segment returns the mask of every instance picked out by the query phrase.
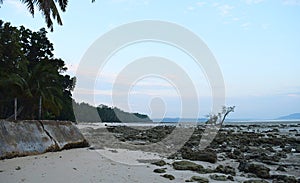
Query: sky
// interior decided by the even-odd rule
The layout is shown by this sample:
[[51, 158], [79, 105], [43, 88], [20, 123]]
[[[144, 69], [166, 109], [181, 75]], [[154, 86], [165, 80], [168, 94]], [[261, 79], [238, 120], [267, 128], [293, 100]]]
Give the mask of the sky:
[[[230, 118], [269, 119], [273, 119], [283, 115], [300, 112], [300, 35], [300, 0], [246, 0], [224, 1], [194, 0], [185, 1], [131, 0], [97, 0], [94, 4], [89, 1], [69, 1], [67, 11], [61, 14], [63, 21], [63, 26], [54, 25], [54, 32], [49, 31], [48, 36], [54, 47], [55, 56], [64, 60], [69, 69], [68, 74], [78, 77], [82, 74], [89, 75], [88, 69], [85, 73], [77, 73], [78, 69], [90, 47], [94, 43], [105, 34], [119, 26], [138, 21], [151, 20], [171, 22], [187, 29], [197, 35], [206, 45], [214, 56], [222, 74], [225, 88], [225, 105], [230, 106], [236, 106], [235, 112], [230, 114]], [[200, 118], [212, 111], [213, 96], [212, 91], [217, 89], [212, 86], [204, 68], [196, 64], [189, 54], [171, 45], [160, 42], [145, 41], [137, 43], [131, 44], [113, 53], [97, 73], [89, 76], [94, 77], [93, 89], [84, 87], [81, 83], [77, 83], [77, 90], [80, 94], [75, 99], [80, 102], [84, 101], [94, 105], [105, 104], [111, 106], [117, 106], [128, 111], [146, 113], [152, 118], [171, 117], [197, 117], [192, 113], [182, 111], [193, 111], [195, 104]], [[130, 65], [139, 59], [153, 56], [165, 58], [176, 64], [185, 74], [172, 74], [161, 76], [157, 74], [150, 74], [139, 77], [132, 83], [120, 83], [130, 89], [125, 93], [116, 87], [122, 79], [126, 78], [126, 72], [136, 72], [132, 70], [126, 71]], [[0, 18], [16, 26], [23, 25], [28, 28], [36, 31], [46, 26], [40, 12], [36, 12], [34, 18], [29, 14], [25, 6], [17, 0], [4, 0], [3, 4], [0, 9]], [[185, 88], [177, 83], [186, 74], [194, 86]], [[197, 93], [196, 97], [192, 97], [191, 91]], [[101, 49], [94, 56], [101, 55]], [[160, 66], [154, 66], [158, 71]], [[140, 69], [146, 72], [148, 68]], [[165, 67], [167, 73], [169, 67]], [[153, 30], [158, 28], [153, 26]]]

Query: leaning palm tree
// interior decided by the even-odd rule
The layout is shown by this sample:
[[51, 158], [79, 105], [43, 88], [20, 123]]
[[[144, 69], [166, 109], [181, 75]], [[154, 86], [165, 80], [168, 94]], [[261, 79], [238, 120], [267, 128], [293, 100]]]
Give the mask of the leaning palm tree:
[[[52, 31], [53, 31], [53, 23], [52, 18], [57, 21], [58, 24], [61, 25], [63, 24], [60, 16], [59, 11], [56, 5], [58, 3], [60, 10], [64, 12], [66, 11], [67, 3], [68, 5], [68, 0], [19, 0], [26, 5], [30, 13], [31, 13], [33, 17], [35, 13], [35, 8], [38, 8], [39, 11], [41, 11], [44, 17], [48, 28]], [[1, 5], [3, 1], [4, 0], [0, 0]], [[96, 0], [92, 0], [93, 3]]]

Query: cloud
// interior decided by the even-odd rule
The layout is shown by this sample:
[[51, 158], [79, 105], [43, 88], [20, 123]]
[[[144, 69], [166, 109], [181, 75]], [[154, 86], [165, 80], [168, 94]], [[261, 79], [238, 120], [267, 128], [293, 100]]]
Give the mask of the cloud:
[[94, 89], [92, 90], [84, 88], [76, 88], [75, 93], [81, 95], [104, 95], [111, 96], [112, 92], [109, 90], [100, 90]]
[[247, 3], [245, 4], [258, 4], [264, 1], [265, 0], [243, 0]]
[[246, 30], [248, 30], [251, 25], [251, 23], [250, 22], [246, 22], [246, 23], [241, 24], [241, 27], [245, 29]]
[[235, 17], [231, 20], [235, 21], [239, 21], [241, 19], [236, 17]]
[[283, 0], [283, 4], [286, 5], [292, 5], [299, 6], [300, 4], [300, 0]]
[[270, 25], [268, 24], [261, 24], [261, 28], [264, 30], [267, 30], [268, 29]]
[[211, 5], [214, 7], [217, 7], [221, 4], [216, 2], [215, 2]]
[[291, 93], [286, 95], [289, 97], [296, 98], [300, 98], [300, 93]]
[[191, 6], [189, 6], [186, 8], [190, 11], [196, 10], [195, 9], [195, 7]]
[[15, 9], [16, 9], [18, 13], [28, 13], [28, 11], [26, 7], [21, 1], [17, 0], [5, 0], [3, 3], [7, 4], [11, 6]]
[[217, 8], [220, 13], [220, 15], [224, 17], [229, 15], [231, 14], [231, 10], [235, 9], [233, 8], [235, 7], [227, 4], [221, 5], [217, 3], [213, 3], [212, 7], [213, 5], [213, 7], [217, 7]]
[[201, 1], [203, 2], [197, 2], [197, 4], [196, 2], [197, 6], [202, 7], [208, 3]]

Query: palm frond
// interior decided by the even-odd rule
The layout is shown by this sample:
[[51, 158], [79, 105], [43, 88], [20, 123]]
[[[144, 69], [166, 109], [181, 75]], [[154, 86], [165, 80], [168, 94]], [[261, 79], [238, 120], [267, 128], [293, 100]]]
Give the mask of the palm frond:
[[[68, 0], [58, 0], [58, 2], [61, 10], [64, 12], [66, 11], [67, 3], [68, 5]], [[57, 0], [56, 0], [56, 1], [57, 1]]]
[[33, 17], [34, 15], [34, 1], [30, 0], [21, 0], [22, 3], [26, 4], [27, 8], [32, 15]]

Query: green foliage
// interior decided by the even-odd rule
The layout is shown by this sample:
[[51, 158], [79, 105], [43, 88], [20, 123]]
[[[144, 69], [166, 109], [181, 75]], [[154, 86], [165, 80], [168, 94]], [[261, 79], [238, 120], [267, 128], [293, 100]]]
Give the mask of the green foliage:
[[[28, 119], [37, 119], [38, 103], [38, 98], [42, 97], [43, 118], [49, 119], [53, 118], [65, 120], [75, 120], [72, 108], [72, 96], [71, 92], [74, 88], [75, 82], [75, 78], [63, 74], [67, 69], [63, 60], [55, 58], [53, 52], [54, 50], [53, 45], [48, 39], [46, 30], [43, 28], [36, 32], [34, 32], [22, 26], [19, 28], [14, 27], [0, 20], [0, 102], [0, 118], [5, 118], [13, 113], [13, 107], [10, 101], [17, 97], [19, 105], [23, 110], [20, 114], [19, 118]], [[6, 111], [4, 114], [2, 111]]]
[[98, 107], [94, 107], [86, 103], [82, 103], [78, 104], [79, 103], [74, 103], [74, 111], [76, 116], [76, 120], [79, 122], [152, 122], [147, 115], [136, 113], [131, 113], [125, 112], [120, 109], [116, 107], [109, 107], [105, 105], [99, 105]]

